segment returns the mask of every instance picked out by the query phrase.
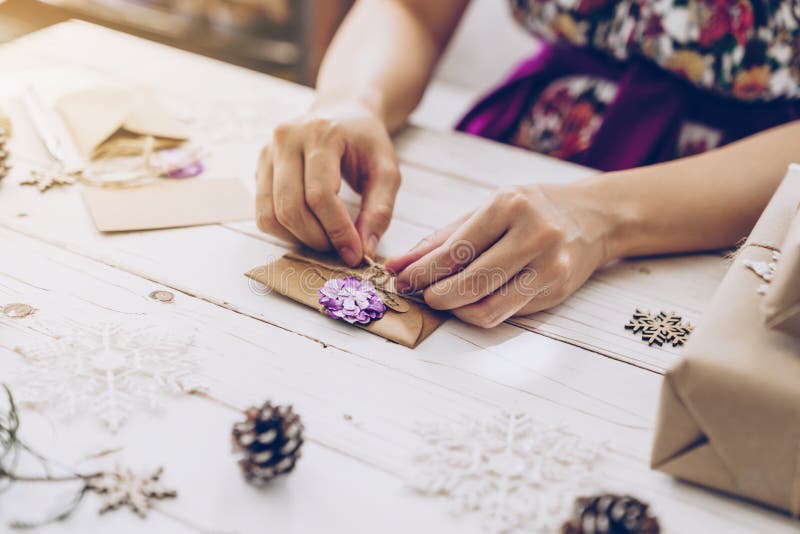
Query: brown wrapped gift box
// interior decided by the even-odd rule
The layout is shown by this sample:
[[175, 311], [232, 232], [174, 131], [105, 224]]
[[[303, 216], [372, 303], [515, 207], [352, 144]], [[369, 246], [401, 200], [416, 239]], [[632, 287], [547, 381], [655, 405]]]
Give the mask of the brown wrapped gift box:
[[777, 329], [800, 336], [800, 212], [795, 217], [790, 229], [781, 247], [781, 255], [774, 278], [770, 284], [764, 302], [764, 308], [767, 325], [771, 328]]
[[800, 168], [790, 170], [722, 282], [702, 320], [686, 347], [685, 357], [666, 374], [662, 387], [660, 409], [651, 460], [652, 467], [681, 478], [767, 504], [796, 515], [800, 512], [800, 339], [784, 332], [770, 329], [765, 325], [758, 287], [763, 281], [742, 265], [745, 260], [770, 261], [772, 250], [781, 246], [800, 202]]
[[[306, 249], [299, 251], [290, 252], [269, 264], [253, 269], [245, 275], [277, 292], [309, 307], [320, 309], [318, 291], [328, 279], [345, 277], [351, 275], [362, 276], [369, 267], [350, 268], [343, 265], [335, 256], [316, 253]], [[413, 349], [438, 328], [448, 318], [448, 314], [430, 308], [422, 302], [391, 293], [383, 296], [388, 308], [385, 315], [365, 326], [355, 325], [370, 332]], [[397, 303], [396, 305], [389, 304], [388, 298]]]

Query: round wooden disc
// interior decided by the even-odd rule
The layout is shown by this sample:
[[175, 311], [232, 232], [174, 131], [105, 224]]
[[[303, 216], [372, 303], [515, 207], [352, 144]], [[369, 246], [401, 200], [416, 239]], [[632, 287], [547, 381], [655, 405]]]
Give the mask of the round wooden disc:
[[28, 316], [32, 314], [36, 311], [33, 307], [27, 304], [21, 303], [10, 303], [12, 304], [5, 305], [2, 310], [4, 314], [8, 317], [13, 318], [23, 318]]
[[165, 303], [169, 303], [174, 301], [174, 293], [164, 290], [157, 290], [150, 293], [149, 297], [154, 300]]

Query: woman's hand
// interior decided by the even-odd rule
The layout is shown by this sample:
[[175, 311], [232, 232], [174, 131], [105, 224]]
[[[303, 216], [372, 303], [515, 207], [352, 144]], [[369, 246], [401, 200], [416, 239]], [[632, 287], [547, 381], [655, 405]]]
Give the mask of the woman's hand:
[[500, 190], [488, 204], [423, 240], [407, 254], [389, 260], [386, 267], [398, 273], [396, 284], [400, 291], [424, 291], [425, 301], [434, 309], [448, 309], [464, 321], [484, 327], [493, 327], [511, 316], [529, 314], [559, 304], [585, 282], [595, 269], [610, 260], [607, 243], [612, 224], [595, 204], [595, 199], [579, 184], [565, 186], [535, 185]]
[[[354, 266], [360, 263], [364, 254], [374, 255], [379, 240], [389, 226], [400, 178], [397, 161], [389, 135], [383, 123], [367, 108], [354, 103], [339, 105], [317, 105], [307, 114], [276, 127], [271, 143], [261, 151], [257, 174], [256, 221], [261, 230], [286, 240], [302, 242], [320, 252], [334, 248], [348, 265]], [[362, 196], [362, 203], [355, 225], [338, 193], [343, 178]]]

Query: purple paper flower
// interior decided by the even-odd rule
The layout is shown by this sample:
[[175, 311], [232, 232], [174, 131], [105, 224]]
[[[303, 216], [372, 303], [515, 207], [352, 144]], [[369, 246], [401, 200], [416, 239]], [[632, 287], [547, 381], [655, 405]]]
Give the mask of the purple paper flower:
[[324, 306], [327, 315], [335, 319], [342, 319], [352, 324], [354, 323], [367, 324], [374, 320], [380, 319], [384, 315], [386, 308], [380, 296], [371, 282], [352, 276], [343, 279], [337, 278], [326, 281], [324, 285], [319, 291], [320, 296], [319, 303]]
[[204, 166], [197, 153], [183, 148], [173, 148], [157, 151], [151, 158], [150, 164], [157, 174], [169, 178], [188, 178], [200, 175], [204, 170]]

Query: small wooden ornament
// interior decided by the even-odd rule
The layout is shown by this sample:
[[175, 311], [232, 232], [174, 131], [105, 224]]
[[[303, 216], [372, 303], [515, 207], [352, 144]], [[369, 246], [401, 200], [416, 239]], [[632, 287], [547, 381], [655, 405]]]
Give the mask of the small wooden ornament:
[[73, 185], [79, 180], [80, 172], [67, 172], [61, 169], [45, 170], [31, 170], [28, 178], [19, 183], [22, 185], [28, 185], [35, 186], [39, 191], [43, 193], [55, 186], [66, 186]]
[[144, 518], [152, 508], [152, 501], [177, 497], [177, 492], [163, 485], [160, 479], [163, 473], [163, 468], [159, 468], [150, 474], [136, 474], [129, 470], [119, 470], [111, 472], [104, 472], [89, 478], [86, 482], [86, 489], [101, 496], [102, 505], [98, 513], [103, 514], [124, 507], [128, 507], [140, 517]]
[[0, 131], [1, 129], [0, 135], [10, 138], [12, 134], [12, 123], [10, 117], [4, 113], [0, 112]]
[[170, 303], [174, 301], [174, 295], [172, 292], [164, 290], [157, 290], [153, 291], [149, 294], [149, 298], [164, 303]]
[[632, 318], [625, 326], [626, 330], [632, 330], [634, 334], [641, 334], [642, 340], [651, 346], [656, 345], [661, 346], [665, 343], [670, 343], [676, 347], [684, 344], [693, 330], [693, 326], [689, 323], [683, 323], [682, 317], [672, 312], [660, 312], [656, 316], [637, 308]]
[[22, 303], [13, 303], [5, 305], [2, 309], [4, 315], [10, 318], [24, 318], [29, 316], [35, 313], [36, 309], [28, 304]]

